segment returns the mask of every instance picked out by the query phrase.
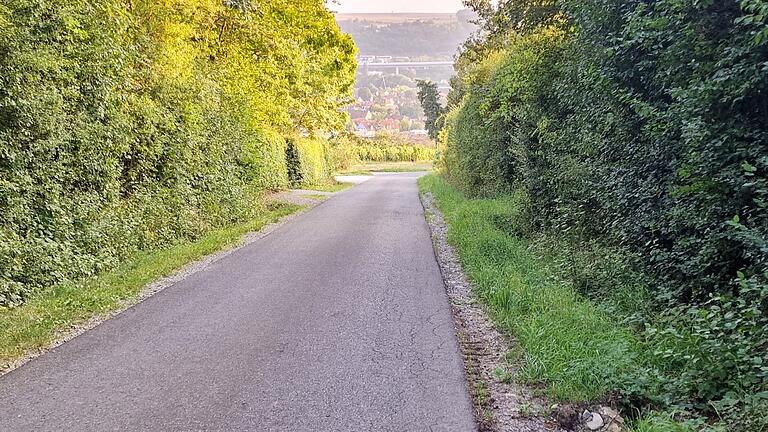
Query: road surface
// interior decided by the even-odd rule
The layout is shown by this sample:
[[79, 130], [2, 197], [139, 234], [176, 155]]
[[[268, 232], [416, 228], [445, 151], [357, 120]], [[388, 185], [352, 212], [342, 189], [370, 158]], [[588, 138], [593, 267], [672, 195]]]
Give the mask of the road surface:
[[450, 311], [417, 191], [416, 174], [381, 175], [333, 198], [262, 239], [239, 250], [107, 322], [0, 379], [0, 431], [176, 430], [255, 431], [471, 431], [476, 430]]

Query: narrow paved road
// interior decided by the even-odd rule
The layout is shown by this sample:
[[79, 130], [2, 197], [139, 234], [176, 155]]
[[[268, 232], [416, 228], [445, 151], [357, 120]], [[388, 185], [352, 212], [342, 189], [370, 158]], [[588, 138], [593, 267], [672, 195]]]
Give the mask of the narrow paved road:
[[337, 196], [267, 236], [160, 293], [145, 302], [0, 379], [0, 431], [174, 430], [257, 431], [472, 431], [476, 429], [445, 292], [418, 197], [415, 174], [382, 175]]

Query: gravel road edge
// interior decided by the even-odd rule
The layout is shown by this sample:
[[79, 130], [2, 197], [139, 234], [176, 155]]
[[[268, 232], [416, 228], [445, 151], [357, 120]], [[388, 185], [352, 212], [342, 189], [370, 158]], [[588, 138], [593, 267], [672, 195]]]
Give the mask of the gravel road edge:
[[514, 350], [516, 344], [514, 340], [505, 336], [497, 330], [485, 308], [475, 296], [470, 282], [463, 270], [457, 251], [448, 241], [448, 226], [431, 193], [426, 192], [420, 195], [426, 219], [432, 233], [434, 250], [444, 281], [447, 295], [450, 302], [465, 367], [469, 390], [474, 404], [475, 414], [481, 432], [531, 432], [558, 431], [556, 423], [548, 414], [548, 404], [542, 399], [534, 396], [533, 391], [515, 382], [514, 377], [518, 365], [505, 357]]

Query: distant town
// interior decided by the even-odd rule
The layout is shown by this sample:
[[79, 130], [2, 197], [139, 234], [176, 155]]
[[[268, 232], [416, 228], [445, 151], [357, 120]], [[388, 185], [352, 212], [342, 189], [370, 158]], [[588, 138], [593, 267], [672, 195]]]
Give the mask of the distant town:
[[447, 96], [453, 74], [453, 57], [462, 43], [475, 28], [470, 22], [473, 17], [460, 14], [456, 15], [434, 16], [418, 16], [338, 15], [337, 19], [342, 29], [353, 36], [359, 48], [357, 86], [354, 92], [354, 101], [348, 108], [350, 119], [349, 130], [362, 137], [372, 137], [378, 134], [403, 134], [411, 139], [428, 140], [424, 116], [418, 97], [417, 82], [421, 79], [437, 83], [443, 97]]
[[350, 125], [359, 136], [372, 137], [380, 133], [398, 133], [406, 135], [413, 139], [426, 139], [427, 135], [424, 123], [424, 115], [419, 102], [416, 86], [417, 80], [422, 79], [436, 81], [446, 94], [449, 87], [449, 79], [453, 69], [451, 61], [415, 61], [406, 56], [361, 56], [359, 60], [360, 68], [358, 72], [358, 86], [355, 90], [355, 101], [348, 109], [352, 124]]

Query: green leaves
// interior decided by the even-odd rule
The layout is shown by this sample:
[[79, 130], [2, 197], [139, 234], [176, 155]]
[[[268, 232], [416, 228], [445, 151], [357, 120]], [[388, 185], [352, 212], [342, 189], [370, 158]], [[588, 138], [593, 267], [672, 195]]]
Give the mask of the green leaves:
[[754, 41], [754, 45], [762, 45], [768, 43], [768, 2], [761, 0], [742, 0], [741, 5], [746, 15], [740, 17], [735, 20], [736, 24], [744, 25], [752, 29]]
[[[596, 1], [564, 0], [556, 17], [568, 17], [566, 25], [536, 21], [536, 12], [545, 12], [548, 2], [516, 1], [512, 9], [484, 7], [486, 22], [505, 22], [518, 11], [530, 11], [524, 18], [539, 25], [501, 26], [485, 40], [473, 40], [458, 61], [460, 78], [454, 80], [451, 109], [441, 136], [446, 148], [441, 157], [450, 180], [473, 195], [498, 195], [513, 190], [531, 197], [526, 209], [533, 232], [561, 239], [575, 255], [563, 263], [563, 273], [584, 294], [606, 306], [613, 289], [634, 274], [645, 281], [650, 297], [644, 308], [656, 313], [620, 317], [654, 331], [645, 334], [662, 359], [658, 382], [647, 376], [648, 386], [627, 383], [618, 390], [641, 405], [649, 399], [668, 406], [736, 420], [757, 412], [764, 402], [751, 397], [768, 389], [768, 376], [755, 359], [766, 365], [768, 281], [768, 177], [768, 75], [766, 71], [765, 35], [768, 4], [763, 0], [728, 0]], [[622, 251], [628, 259], [621, 269], [609, 270], [613, 261], [590, 262], [587, 245]], [[739, 430], [757, 430], [765, 424], [749, 418]], [[726, 410], [715, 414], [713, 406]]]
[[417, 82], [418, 88], [418, 97], [426, 117], [426, 127], [432, 139], [437, 139], [439, 132], [442, 128], [442, 117], [445, 113], [445, 109], [441, 105], [439, 101], [440, 97], [436, 83], [429, 81], [424, 81], [420, 80]]
[[[336, 27], [334, 17], [319, 0], [252, 0], [225, 4], [219, 0], [173, 0], [165, 1], [7, 0], [0, 3], [0, 215], [0, 306], [16, 305], [37, 291], [67, 279], [86, 277], [106, 270], [139, 251], [156, 249], [200, 236], [214, 228], [245, 220], [262, 210], [262, 190], [288, 186], [285, 136], [328, 132], [343, 128], [345, 117], [339, 108], [350, 93], [356, 67], [354, 43]], [[303, 166], [309, 175], [320, 177], [328, 172], [323, 142], [316, 142]]]
[[754, 166], [745, 161], [741, 164], [742, 171], [743, 170], [745, 175], [749, 176], [753, 176], [757, 171], [757, 167]]

